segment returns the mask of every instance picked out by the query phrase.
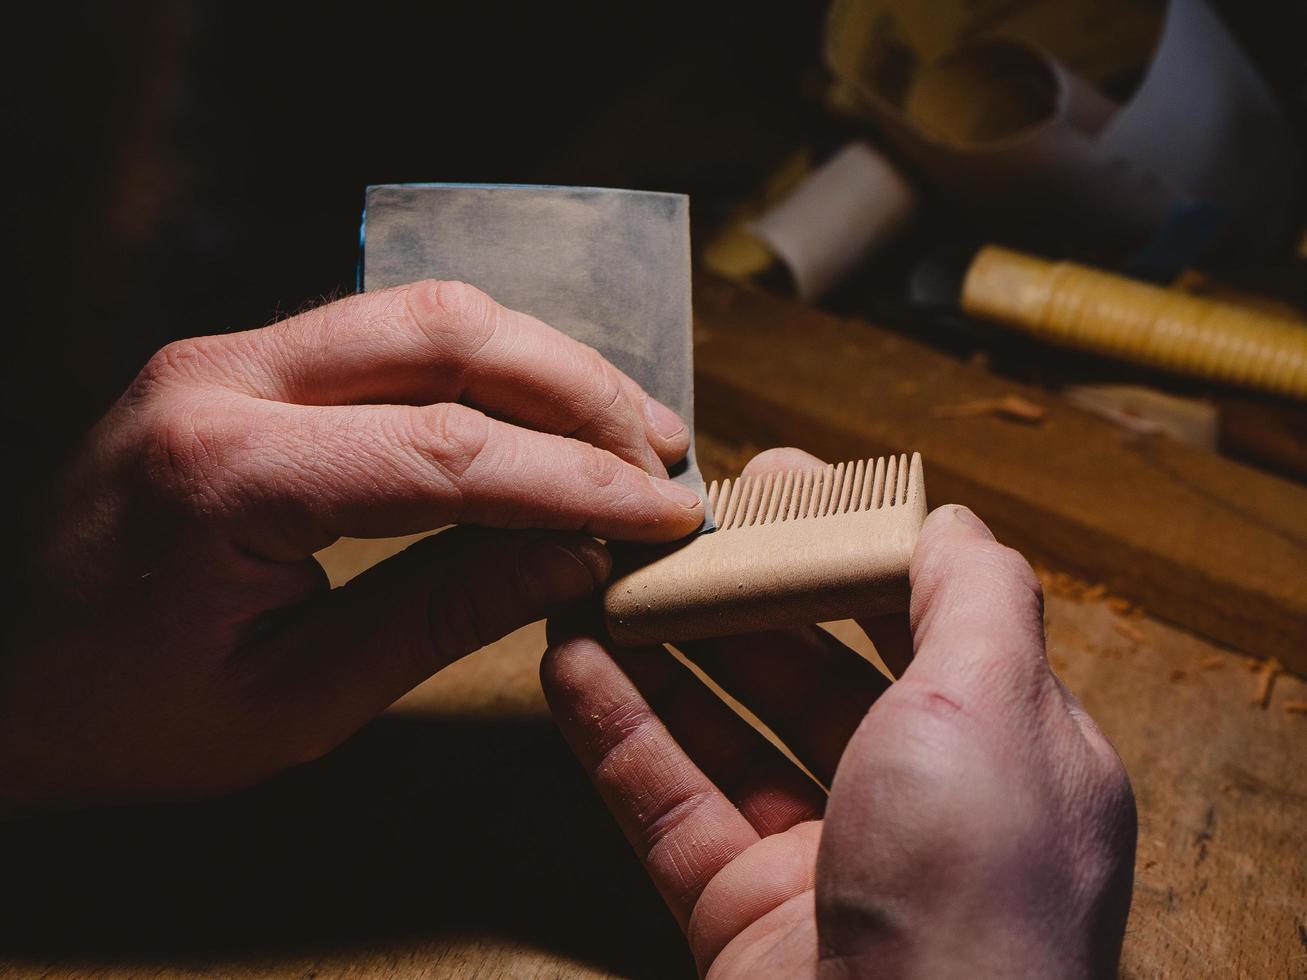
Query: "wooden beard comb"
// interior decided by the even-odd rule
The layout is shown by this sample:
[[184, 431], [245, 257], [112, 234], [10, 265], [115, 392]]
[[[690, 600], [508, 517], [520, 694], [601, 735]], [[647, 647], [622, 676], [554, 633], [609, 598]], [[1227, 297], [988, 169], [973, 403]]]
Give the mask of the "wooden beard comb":
[[921, 457], [915, 454], [829, 465], [823, 470], [792, 470], [712, 483], [708, 503], [718, 528], [669, 548], [635, 548], [616, 554], [617, 568], [603, 596], [604, 618], [612, 640], [622, 646], [636, 646], [752, 632], [903, 611], [908, 608], [908, 566], [927, 511]]

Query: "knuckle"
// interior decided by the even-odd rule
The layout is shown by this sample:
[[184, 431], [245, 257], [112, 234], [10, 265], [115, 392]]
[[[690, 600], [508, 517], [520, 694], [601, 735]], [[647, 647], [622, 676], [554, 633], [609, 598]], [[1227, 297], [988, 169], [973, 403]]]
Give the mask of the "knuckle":
[[457, 479], [464, 477], [486, 450], [490, 433], [490, 419], [481, 412], [456, 403], [443, 403], [427, 410], [415, 413], [413, 442], [424, 455], [432, 459], [444, 470]]
[[600, 396], [596, 399], [600, 417], [606, 416], [618, 408], [626, 395], [627, 390], [617, 369], [592, 348], [586, 348], [588, 352], [585, 356], [589, 373], [597, 380], [597, 389]]
[[[592, 379], [589, 389], [592, 395], [584, 400], [580, 413], [579, 424], [568, 434], [575, 436], [593, 430], [600, 435], [617, 428], [630, 417], [622, 413], [626, 390], [616, 370], [593, 349], [586, 348], [587, 353], [583, 354], [584, 375]], [[643, 429], [642, 422], [639, 427], [642, 439]]]
[[582, 471], [581, 476], [584, 483], [596, 489], [607, 490], [618, 486], [625, 478], [630, 464], [625, 463], [612, 453], [602, 449], [594, 448], [582, 455]]
[[468, 360], [491, 339], [498, 323], [499, 305], [483, 291], [465, 282], [453, 280], [427, 280], [405, 287], [404, 304], [411, 326], [430, 341], [439, 359]]
[[436, 280], [422, 284], [428, 291], [431, 304], [435, 310], [453, 319], [475, 322], [486, 319], [495, 305], [489, 296], [478, 288], [466, 282], [455, 280]]
[[211, 413], [183, 401], [165, 401], [154, 414], [146, 429], [145, 472], [147, 483], [157, 495], [174, 504], [200, 514], [207, 514], [228, 501], [235, 446], [229, 438], [228, 426], [222, 413]]
[[993, 542], [983, 546], [984, 558], [997, 578], [1024, 593], [1028, 593], [1042, 608], [1044, 596], [1041, 584], [1031, 565], [1021, 553], [1012, 548]]
[[211, 338], [193, 338], [171, 342], [152, 355], [135, 380], [129, 391], [128, 398], [134, 401], [146, 400], [163, 390], [204, 380], [212, 375], [216, 352]]
[[577, 341], [573, 349], [576, 355], [581, 361], [582, 373], [600, 380], [605, 397], [611, 394], [614, 389], [621, 391], [620, 376], [615, 367], [594, 347]]
[[457, 583], [449, 594], [441, 596], [433, 594], [428, 598], [428, 615], [436, 663], [450, 662], [477, 650], [498, 638], [489, 627], [480, 594], [465, 583]]
[[929, 554], [914, 575], [914, 591], [930, 597], [958, 597], [960, 593], [983, 593], [996, 601], [1019, 604], [1020, 609], [1042, 617], [1044, 599], [1042, 585], [1029, 563], [1019, 551], [993, 541], [972, 544], [963, 551], [946, 552], [937, 548]]

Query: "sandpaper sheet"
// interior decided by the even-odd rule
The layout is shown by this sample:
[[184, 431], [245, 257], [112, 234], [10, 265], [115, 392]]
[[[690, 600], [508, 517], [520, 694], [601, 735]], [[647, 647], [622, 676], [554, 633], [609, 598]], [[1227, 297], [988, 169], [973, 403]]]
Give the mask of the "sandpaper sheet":
[[428, 278], [463, 280], [481, 289], [503, 305], [524, 312], [593, 347], [685, 420], [691, 431], [691, 450], [685, 463], [671, 469], [674, 477], [700, 494], [708, 512], [705, 487], [694, 456], [693, 362], [688, 198], [683, 195], [608, 189], [538, 186], [454, 184], [397, 184], [371, 186], [367, 192], [362, 235], [361, 287], [368, 291]]

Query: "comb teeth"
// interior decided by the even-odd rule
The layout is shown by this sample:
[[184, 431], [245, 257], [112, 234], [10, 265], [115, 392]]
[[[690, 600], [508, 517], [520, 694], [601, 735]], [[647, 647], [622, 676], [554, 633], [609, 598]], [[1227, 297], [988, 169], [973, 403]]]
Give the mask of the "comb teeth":
[[903, 505], [919, 488], [919, 463], [914, 467], [907, 454], [829, 465], [823, 470], [794, 470], [713, 482], [709, 489], [709, 503], [719, 531], [791, 521], [797, 521]]

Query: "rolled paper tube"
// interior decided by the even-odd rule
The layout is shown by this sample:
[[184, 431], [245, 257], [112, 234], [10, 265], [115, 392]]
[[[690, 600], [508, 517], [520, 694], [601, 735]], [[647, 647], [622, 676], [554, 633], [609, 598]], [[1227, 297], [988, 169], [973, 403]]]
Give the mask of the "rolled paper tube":
[[1013, 327], [1050, 341], [1189, 376], [1257, 389], [1298, 399], [1307, 399], [1307, 324], [1292, 320], [1151, 285], [1068, 262], [1053, 262], [995, 246], [983, 247], [971, 264], [963, 284], [961, 302], [964, 312]]
[[674, 547], [653, 550], [644, 547], [619, 555], [618, 568], [603, 596], [604, 617], [611, 638], [619, 645], [634, 646], [760, 631], [907, 610], [909, 597], [908, 566], [927, 510], [920, 455], [843, 462], [820, 470], [787, 471], [712, 483], [708, 495], [719, 529]]

